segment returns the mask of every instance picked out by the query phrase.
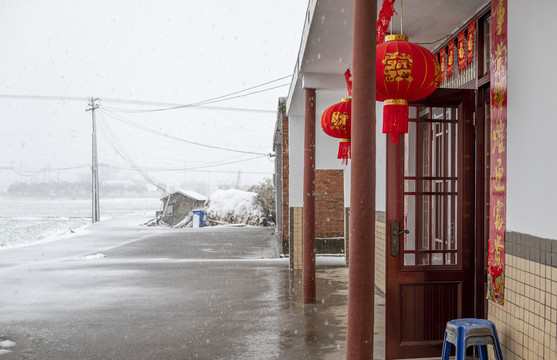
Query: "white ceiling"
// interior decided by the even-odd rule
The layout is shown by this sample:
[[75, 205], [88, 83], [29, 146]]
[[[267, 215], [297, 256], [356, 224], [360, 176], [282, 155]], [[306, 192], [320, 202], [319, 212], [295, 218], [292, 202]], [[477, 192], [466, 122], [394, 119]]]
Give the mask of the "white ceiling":
[[[352, 63], [353, 1], [346, 0], [309, 0], [308, 10], [295, 72], [288, 96], [287, 107], [289, 115], [295, 114], [300, 115], [304, 113], [303, 87], [325, 90], [345, 91], [345, 82], [343, 74]], [[488, 0], [395, 0], [395, 9], [396, 13], [392, 20], [393, 33], [400, 33], [401, 15], [403, 19], [403, 32], [409, 36], [409, 40], [432, 50], [442, 45], [447, 38], [465, 24], [479, 11], [491, 2]], [[384, 1], [377, 0], [378, 14]], [[369, 19], [375, 24], [378, 19]], [[404, 8], [401, 12], [401, 2]]]
[[[353, 8], [352, 1], [340, 0], [318, 0], [309, 30], [305, 51], [302, 58], [301, 69], [303, 73], [343, 74], [351, 62], [352, 54]], [[409, 36], [409, 40], [419, 44], [431, 50], [440, 45], [444, 39], [464, 24], [490, 1], [482, 0], [395, 0], [395, 7], [396, 13], [392, 20], [394, 33], [400, 33], [401, 15], [403, 19], [403, 32]], [[382, 0], [377, 0], [378, 15], [382, 5]], [[401, 2], [404, 7], [401, 12]], [[374, 24], [377, 19], [373, 19]]]

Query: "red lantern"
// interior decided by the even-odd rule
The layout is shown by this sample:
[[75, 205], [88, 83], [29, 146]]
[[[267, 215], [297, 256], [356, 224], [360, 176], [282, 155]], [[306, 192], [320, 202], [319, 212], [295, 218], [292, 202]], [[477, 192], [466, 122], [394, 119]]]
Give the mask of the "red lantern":
[[337, 158], [342, 160], [342, 164], [347, 164], [350, 157], [351, 159], [351, 145], [350, 141], [351, 127], [351, 98], [343, 98], [341, 102], [328, 107], [323, 113], [321, 117], [321, 127], [326, 134], [333, 137], [340, 138], [339, 149]]
[[398, 134], [408, 133], [408, 102], [420, 99], [432, 93], [439, 86], [441, 73], [438, 61], [432, 53], [423, 47], [407, 41], [408, 37], [404, 35], [387, 35], [385, 43], [377, 45], [376, 70], [376, 95], [377, 101], [384, 101], [383, 122], [383, 133], [391, 133], [391, 143], [398, 143]]

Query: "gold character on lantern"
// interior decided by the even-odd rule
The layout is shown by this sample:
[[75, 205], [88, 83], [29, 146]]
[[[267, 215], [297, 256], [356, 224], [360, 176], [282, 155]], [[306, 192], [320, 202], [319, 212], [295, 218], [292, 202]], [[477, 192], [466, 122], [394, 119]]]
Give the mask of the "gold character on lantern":
[[413, 78], [411, 75], [411, 71], [413, 63], [413, 60], [411, 56], [405, 53], [394, 52], [396, 53], [385, 53], [385, 57], [382, 62], [385, 65], [384, 70], [385, 77], [385, 81], [390, 82], [396, 81], [399, 82], [405, 80], [409, 82], [413, 82]]
[[442, 81], [441, 64], [440, 66], [439, 62], [435, 61], [434, 64], [434, 68], [435, 76], [433, 80], [431, 81], [430, 86], [437, 88]]
[[346, 122], [348, 118], [348, 116], [347, 112], [342, 113], [338, 112], [333, 112], [331, 120], [331, 124], [330, 128], [332, 129], [336, 129], [343, 130], [346, 128]]

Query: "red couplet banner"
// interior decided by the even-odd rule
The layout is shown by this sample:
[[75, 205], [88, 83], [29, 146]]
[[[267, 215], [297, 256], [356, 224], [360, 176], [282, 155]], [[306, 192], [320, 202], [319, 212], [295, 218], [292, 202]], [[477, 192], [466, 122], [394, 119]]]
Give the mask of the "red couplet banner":
[[475, 31], [475, 27], [476, 21], [473, 21], [473, 22], [469, 24], [467, 32], [467, 62], [469, 65], [472, 61], [474, 57], [474, 47]]
[[491, 123], [491, 162], [490, 185], [490, 201], [488, 255], [488, 299], [502, 305], [504, 304], [505, 264], [506, 199], [507, 167], [507, 62], [508, 58], [507, 45], [507, 0], [493, 0], [491, 12], [491, 62], [490, 67]]
[[457, 52], [458, 66], [459, 72], [460, 72], [465, 69], [467, 64], [466, 59], [466, 43], [465, 30], [463, 30], [458, 34], [457, 39]]
[[455, 43], [454, 39], [451, 39], [448, 44], [447, 57], [447, 67], [446, 74], [447, 78], [451, 76], [453, 72], [454, 63], [455, 47]]
[[440, 49], [439, 56], [440, 67], [441, 75], [440, 83], [442, 83], [443, 82], [445, 78], [446, 62], [446, 48], [444, 47]]

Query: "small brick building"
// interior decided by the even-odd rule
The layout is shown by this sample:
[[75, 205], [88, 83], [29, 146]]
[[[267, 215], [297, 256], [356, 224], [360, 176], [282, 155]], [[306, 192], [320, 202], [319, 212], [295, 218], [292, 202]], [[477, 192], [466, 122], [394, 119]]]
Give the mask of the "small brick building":
[[161, 215], [161, 220], [170, 225], [173, 226], [181, 222], [192, 211], [203, 207], [207, 199], [205, 196], [193, 191], [177, 191], [161, 199], [162, 205], [162, 210], [157, 213], [157, 218]]

